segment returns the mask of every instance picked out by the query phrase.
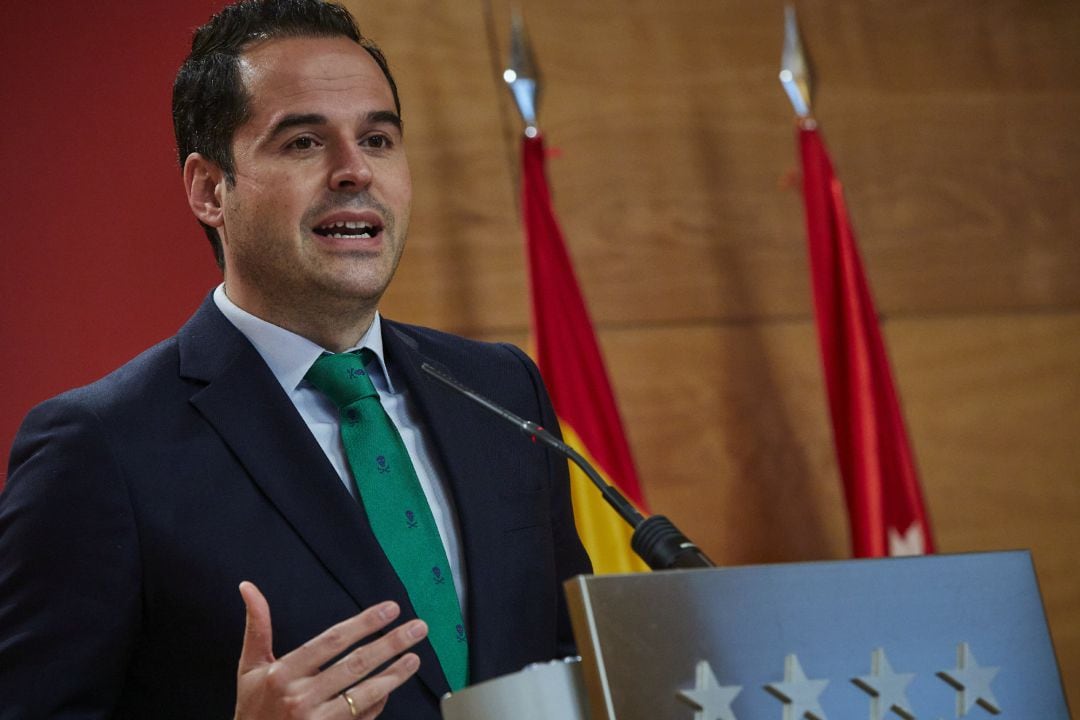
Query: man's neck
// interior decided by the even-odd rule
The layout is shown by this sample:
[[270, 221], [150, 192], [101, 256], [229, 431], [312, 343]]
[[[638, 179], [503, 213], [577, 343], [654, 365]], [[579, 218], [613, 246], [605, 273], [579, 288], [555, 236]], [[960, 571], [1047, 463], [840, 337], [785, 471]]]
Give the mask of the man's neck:
[[255, 302], [241, 293], [231, 292], [227, 283], [224, 290], [232, 303], [248, 313], [303, 337], [332, 352], [339, 353], [356, 346], [372, 324], [377, 310], [377, 303], [361, 303], [354, 300], [316, 304], [311, 302], [291, 303]]

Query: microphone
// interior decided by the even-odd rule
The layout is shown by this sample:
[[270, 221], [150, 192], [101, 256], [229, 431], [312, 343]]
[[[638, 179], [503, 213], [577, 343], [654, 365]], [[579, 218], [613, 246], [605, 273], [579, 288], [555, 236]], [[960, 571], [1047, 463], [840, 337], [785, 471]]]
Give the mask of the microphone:
[[464, 395], [515, 426], [531, 439], [542, 443], [576, 464], [598, 488], [606, 501], [634, 530], [631, 540], [631, 548], [652, 570], [715, 567], [714, 563], [665, 516], [656, 514], [646, 518], [614, 487], [608, 484], [581, 454], [536, 423], [522, 418], [469, 388], [445, 372], [425, 362], [420, 366], [423, 371], [459, 393]]

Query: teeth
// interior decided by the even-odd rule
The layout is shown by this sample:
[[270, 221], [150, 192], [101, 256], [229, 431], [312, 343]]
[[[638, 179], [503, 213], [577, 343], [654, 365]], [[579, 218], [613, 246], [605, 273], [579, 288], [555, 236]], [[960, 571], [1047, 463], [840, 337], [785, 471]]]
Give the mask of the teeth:
[[[354, 237], [369, 238], [373, 236], [375, 231], [373, 226], [365, 222], [353, 221], [337, 221], [320, 226], [320, 229], [327, 231], [327, 237], [336, 238], [350, 238]], [[335, 230], [341, 230], [360, 231], [358, 232], [335, 232]]]
[[326, 237], [337, 238], [369, 238], [373, 236], [369, 230], [358, 233], [351, 233], [347, 234], [341, 233], [329, 233]]

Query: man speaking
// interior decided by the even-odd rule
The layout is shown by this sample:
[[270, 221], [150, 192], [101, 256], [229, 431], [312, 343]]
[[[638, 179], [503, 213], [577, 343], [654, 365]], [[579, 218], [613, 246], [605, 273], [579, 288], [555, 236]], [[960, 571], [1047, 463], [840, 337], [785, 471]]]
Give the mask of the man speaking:
[[403, 252], [412, 198], [399, 99], [386, 59], [341, 7], [316, 0], [245, 1], [226, 8], [198, 31], [173, 88], [174, 125], [188, 204], [210, 239], [224, 279], [178, 333], [97, 382], [51, 399], [29, 413], [15, 441], [0, 513], [0, 718], [436, 718], [443, 693], [573, 651], [561, 582], [591, 568], [574, 528], [565, 461], [522, 439], [515, 429], [420, 372], [426, 361], [519, 414], [555, 428], [557, 422], [534, 364], [512, 345], [479, 343], [382, 318], [377, 307]]

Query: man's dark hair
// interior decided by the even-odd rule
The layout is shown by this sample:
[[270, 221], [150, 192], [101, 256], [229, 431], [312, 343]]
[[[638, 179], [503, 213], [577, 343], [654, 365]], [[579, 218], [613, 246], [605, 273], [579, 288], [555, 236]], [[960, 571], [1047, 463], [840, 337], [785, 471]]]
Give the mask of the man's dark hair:
[[[194, 33], [191, 51], [179, 70], [174, 83], [172, 109], [178, 157], [181, 168], [189, 154], [196, 152], [215, 162], [222, 169], [229, 184], [236, 182], [232, 145], [233, 134], [250, 116], [250, 100], [239, 73], [239, 56], [254, 42], [281, 37], [347, 37], [365, 49], [380, 67], [390, 86], [397, 113], [402, 114], [397, 88], [384, 55], [372, 41], [362, 36], [354, 19], [344, 7], [322, 0], [243, 0], [223, 9]], [[208, 236], [219, 267], [224, 268], [224, 256], [220, 237], [216, 229], [200, 222]]]

